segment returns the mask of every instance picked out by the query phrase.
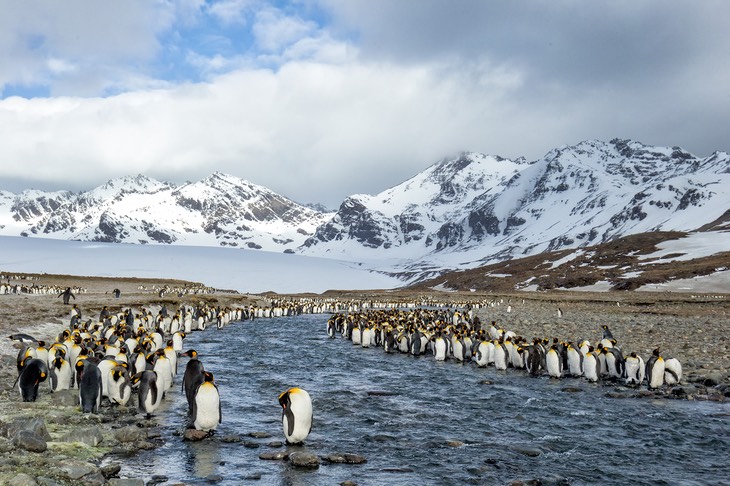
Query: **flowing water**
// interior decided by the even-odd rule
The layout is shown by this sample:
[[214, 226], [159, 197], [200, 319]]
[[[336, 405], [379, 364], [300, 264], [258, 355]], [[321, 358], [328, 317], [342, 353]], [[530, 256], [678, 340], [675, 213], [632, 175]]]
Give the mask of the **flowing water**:
[[[308, 315], [232, 323], [224, 328], [191, 333], [184, 346], [198, 351], [206, 369], [214, 374], [221, 394], [223, 421], [214, 437], [200, 442], [184, 442], [180, 435], [185, 423], [186, 404], [178, 382], [158, 415], [166, 445], [124, 461], [123, 473], [140, 477], [164, 476], [171, 483], [202, 484], [217, 479], [217, 484], [302, 485], [333, 485], [350, 479], [360, 485], [498, 484], [540, 478], [544, 483], [571, 484], [676, 484], [689, 485], [730, 484], [730, 407], [725, 404], [672, 400], [607, 398], [607, 386], [590, 384], [580, 379], [531, 378], [516, 370], [502, 372], [449, 362], [436, 362], [431, 356], [413, 357], [397, 353], [389, 355], [378, 348], [363, 349], [339, 337], [330, 340], [325, 332], [328, 315]], [[365, 465], [324, 464], [315, 470], [296, 469], [288, 462], [259, 460], [261, 452], [286, 449], [267, 446], [271, 441], [284, 441], [278, 395], [292, 386], [301, 386], [311, 394], [314, 411], [313, 430], [304, 445], [287, 449], [317, 454], [354, 453], [367, 457]], [[250, 432], [270, 432], [271, 439], [249, 438]], [[221, 437], [242, 436], [243, 442], [223, 442]]]

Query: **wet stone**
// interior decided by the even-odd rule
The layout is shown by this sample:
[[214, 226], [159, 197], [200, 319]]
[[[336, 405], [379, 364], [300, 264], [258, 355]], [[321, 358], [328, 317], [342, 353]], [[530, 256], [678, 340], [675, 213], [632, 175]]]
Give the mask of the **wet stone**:
[[478, 384], [483, 385], [494, 385], [494, 381], [488, 379], [484, 379], [479, 381]]
[[516, 452], [525, 456], [530, 457], [537, 457], [541, 455], [542, 451], [538, 449], [534, 448], [519, 446], [512, 446], [511, 449]]
[[256, 438], [261, 439], [270, 438], [273, 436], [269, 433], [265, 432], [251, 432], [247, 435], [252, 438]]
[[151, 442], [147, 441], [139, 441], [134, 443], [134, 447], [138, 450], [153, 450], [157, 448], [157, 445]]
[[259, 458], [263, 460], [285, 460], [289, 457], [289, 453], [282, 451], [267, 451], [269, 452], [264, 452], [259, 455]]
[[144, 480], [140, 479], [130, 478], [116, 478], [109, 480], [108, 485], [111, 486], [145, 486]]
[[155, 486], [153, 485], [164, 483], [168, 481], [170, 479], [166, 476], [162, 475], [153, 475], [150, 481], [147, 482], [146, 486]]
[[363, 456], [362, 455], [346, 453], [344, 456], [345, 462], [348, 464], [362, 464], [367, 462], [367, 459]]
[[462, 447], [466, 444], [465, 443], [457, 440], [448, 440], [446, 443], [447, 446], [456, 448], [461, 447]]
[[268, 447], [277, 448], [281, 447], [285, 444], [281, 441], [272, 441], [267, 444]]
[[183, 435], [183, 439], [189, 441], [199, 441], [203, 440], [208, 437], [209, 433], [205, 431], [202, 431], [194, 429], [186, 429]]
[[252, 449], [259, 448], [260, 446], [260, 444], [256, 442], [252, 441], [244, 441], [243, 444], [244, 447]]
[[211, 474], [205, 478], [205, 480], [212, 483], [216, 483], [222, 481], [223, 479], [224, 478], [220, 475], [216, 474]]
[[305, 452], [294, 452], [289, 455], [289, 460], [292, 465], [296, 467], [307, 468], [318, 468], [320, 465], [320, 460], [317, 455]]
[[237, 443], [241, 442], [241, 438], [238, 436], [232, 435], [228, 435], [220, 438], [220, 441], [224, 443]]
[[395, 473], [411, 473], [415, 470], [409, 467], [387, 467], [389, 468], [385, 468], [381, 469], [382, 472]]
[[117, 463], [111, 463], [100, 467], [100, 471], [105, 478], [111, 478], [116, 476], [120, 473], [121, 469], [121, 464]]
[[568, 393], [575, 393], [580, 392], [583, 390], [577, 387], [564, 387], [560, 390], [563, 392]]
[[357, 486], [357, 482], [351, 480], [347, 480], [340, 483], [338, 484], [341, 486]]
[[260, 472], [254, 472], [244, 477], [245, 480], [259, 480], [262, 478], [263, 474]]

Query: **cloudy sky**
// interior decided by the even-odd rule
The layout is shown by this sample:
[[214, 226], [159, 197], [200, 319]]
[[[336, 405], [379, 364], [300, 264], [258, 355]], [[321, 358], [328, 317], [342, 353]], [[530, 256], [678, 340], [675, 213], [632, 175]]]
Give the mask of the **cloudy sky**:
[[535, 1], [503, 2], [479, 0], [178, 0], [0, 0], [0, 188], [17, 192], [25, 188], [86, 190], [117, 176], [142, 174], [172, 182], [195, 181], [219, 170], [265, 186], [300, 202], [320, 202], [334, 208], [349, 194], [379, 192], [405, 180], [440, 159], [465, 150], [511, 157], [538, 158], [554, 147], [590, 139], [632, 138], [649, 144], [682, 147], [701, 157], [730, 147], [730, 3], [724, 0], [690, 1]]

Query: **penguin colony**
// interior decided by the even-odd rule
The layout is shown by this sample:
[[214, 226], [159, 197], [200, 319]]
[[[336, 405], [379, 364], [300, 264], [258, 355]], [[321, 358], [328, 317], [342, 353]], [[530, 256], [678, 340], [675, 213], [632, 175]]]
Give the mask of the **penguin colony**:
[[51, 392], [77, 389], [82, 413], [98, 413], [103, 403], [126, 406], [136, 394], [138, 410], [149, 419], [159, 406], [178, 375], [178, 362], [180, 355], [189, 357], [182, 383], [189, 409], [189, 427], [208, 432], [215, 430], [221, 421], [220, 399], [213, 374], [205, 370], [194, 349], [182, 353], [185, 336], [195, 330], [204, 330], [210, 322], [220, 328], [235, 320], [241, 320], [248, 317], [248, 310], [202, 306], [181, 306], [173, 315], [163, 306], [155, 316], [148, 308], [135, 313], [130, 309], [114, 314], [104, 307], [97, 320], [82, 321], [80, 309], [75, 304], [71, 311], [70, 324], [52, 341], [38, 340], [28, 334], [14, 334], [8, 337], [22, 344], [17, 359], [18, 376], [17, 381], [22, 400], [31, 402], [37, 400], [40, 383], [47, 382]]
[[656, 389], [665, 384], [670, 385], [678, 384], [682, 378], [682, 365], [676, 358], [663, 359], [657, 347], [646, 362], [635, 351], [625, 355], [607, 325], [603, 325], [603, 335], [595, 347], [587, 340], [561, 340], [557, 338], [535, 337], [529, 340], [499, 326], [493, 321], [485, 330], [471, 311], [413, 309], [409, 310], [373, 310], [361, 312], [332, 314], [327, 323], [327, 334], [332, 339], [339, 333], [342, 337], [363, 348], [380, 347], [387, 353], [401, 353], [414, 356], [432, 355], [436, 361], [453, 360], [462, 364], [472, 362], [481, 367], [493, 366], [497, 370], [517, 369], [533, 376], [547, 375], [553, 378], [582, 377], [591, 382], [605, 381], [622, 382], [628, 385], [639, 386], [645, 383], [649, 389]]
[[[22, 344], [17, 359], [18, 385], [23, 401], [36, 401], [41, 383], [48, 381], [51, 392], [78, 388], [80, 408], [83, 413], [98, 413], [103, 403], [125, 406], [136, 396], [138, 409], [148, 420], [159, 407], [178, 374], [178, 359], [188, 357], [181, 384], [188, 406], [188, 427], [212, 433], [222, 421], [220, 395], [212, 373], [207, 371], [195, 350], [182, 351], [184, 339], [189, 333], [214, 324], [219, 329], [234, 321], [323, 312], [329, 304], [317, 304], [308, 298], [300, 301], [271, 301], [269, 305], [235, 309], [225, 308], [182, 306], [173, 315], [163, 306], [155, 316], [148, 308], [136, 313], [129, 309], [113, 314], [105, 305], [95, 323], [91, 318], [83, 322], [80, 308], [73, 304], [69, 325], [50, 344], [26, 334], [12, 334], [9, 338]], [[278, 396], [282, 409], [282, 424], [287, 443], [294, 444], [303, 442], [312, 429], [312, 403], [309, 394], [301, 388], [291, 388]]]

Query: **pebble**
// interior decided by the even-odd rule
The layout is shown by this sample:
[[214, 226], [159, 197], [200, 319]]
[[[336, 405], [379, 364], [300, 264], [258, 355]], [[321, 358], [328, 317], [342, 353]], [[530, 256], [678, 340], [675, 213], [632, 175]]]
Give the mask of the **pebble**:
[[528, 457], [537, 457], [541, 455], [542, 451], [538, 449], [534, 448], [519, 446], [511, 446], [511, 449], [516, 452]]
[[267, 446], [273, 448], [278, 448], [283, 446], [285, 444], [281, 441], [272, 441], [268, 443]]
[[259, 448], [260, 446], [260, 444], [256, 442], [252, 441], [244, 441], [243, 444], [244, 447], [251, 449]]

